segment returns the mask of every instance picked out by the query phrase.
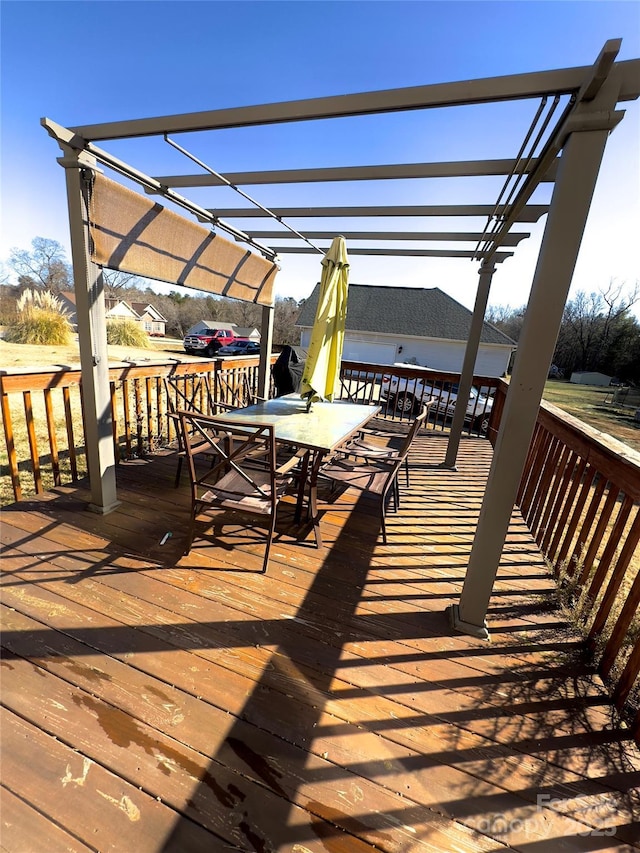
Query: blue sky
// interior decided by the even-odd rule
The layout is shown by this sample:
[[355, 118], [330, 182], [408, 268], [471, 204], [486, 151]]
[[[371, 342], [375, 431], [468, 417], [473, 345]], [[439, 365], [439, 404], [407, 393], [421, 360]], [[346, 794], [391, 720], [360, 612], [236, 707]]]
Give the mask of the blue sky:
[[[335, 2], [255, 2], [83, 0], [41, 2], [26, 0], [1, 0], [2, 223], [0, 237], [0, 262], [6, 259], [11, 247], [28, 248], [34, 236], [50, 237], [69, 247], [64, 173], [55, 161], [60, 149], [39, 125], [45, 115], [65, 126], [427, 84], [591, 64], [608, 38], [623, 38], [620, 60], [640, 57], [640, 4], [636, 2], [456, 2], [373, 2], [366, 0]], [[514, 157], [535, 109], [533, 104], [502, 105], [363, 118], [354, 122], [304, 123], [179, 137], [178, 141], [218, 171]], [[640, 277], [640, 106], [635, 102], [626, 104], [627, 116], [610, 137], [572, 289], [597, 290], [612, 278], [631, 283]], [[474, 304], [477, 264], [467, 261], [351, 257], [352, 282], [441, 288], [470, 308]], [[496, 273], [490, 301], [495, 304], [523, 305], [530, 287], [541, 231], [541, 226]], [[191, 173], [198, 169], [161, 141], [131, 140], [102, 146], [148, 174]], [[354, 188], [346, 185], [244, 188], [265, 205], [352, 204]], [[319, 256], [282, 255], [276, 290], [281, 296], [307, 297], [319, 277]], [[422, 203], [494, 201], [501, 184], [477, 179], [472, 184], [428, 182]], [[183, 194], [206, 206], [240, 206], [241, 200], [224, 189], [203, 191], [187, 190]], [[403, 203], [408, 187], [389, 181], [384, 200], [359, 185], [357, 203]], [[302, 231], [327, 224], [298, 221], [294, 225]], [[422, 227], [437, 230], [437, 222]]]

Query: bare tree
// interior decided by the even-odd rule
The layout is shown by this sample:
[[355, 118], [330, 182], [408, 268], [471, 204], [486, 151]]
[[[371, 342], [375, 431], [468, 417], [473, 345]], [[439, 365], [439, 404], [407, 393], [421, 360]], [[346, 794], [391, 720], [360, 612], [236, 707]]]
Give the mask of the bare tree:
[[20, 285], [44, 289], [56, 294], [66, 290], [73, 289], [73, 281], [69, 265], [66, 259], [64, 250], [60, 243], [49, 238], [37, 237], [32, 240], [32, 251], [22, 250], [15, 248], [11, 250], [7, 264], [16, 274]]
[[623, 372], [627, 359], [634, 347], [634, 338], [638, 333], [638, 325], [628, 311], [640, 299], [640, 288], [637, 282], [631, 289], [623, 284], [616, 284], [612, 279], [606, 289], [588, 294], [581, 290], [566, 304], [554, 359], [568, 374], [576, 370], [595, 370], [606, 372], [615, 370], [614, 365], [618, 365]]
[[486, 321], [508, 336], [514, 341], [518, 342], [522, 329], [526, 308], [526, 306], [521, 306], [517, 308], [513, 308], [509, 305], [505, 306], [495, 305], [490, 305], [487, 310], [485, 317]]
[[105, 284], [105, 295], [109, 297], [116, 296], [122, 296], [122, 291], [134, 288], [137, 289], [140, 283], [146, 283], [147, 279], [142, 279], [136, 275], [116, 270], [111, 270], [103, 268], [103, 276]]

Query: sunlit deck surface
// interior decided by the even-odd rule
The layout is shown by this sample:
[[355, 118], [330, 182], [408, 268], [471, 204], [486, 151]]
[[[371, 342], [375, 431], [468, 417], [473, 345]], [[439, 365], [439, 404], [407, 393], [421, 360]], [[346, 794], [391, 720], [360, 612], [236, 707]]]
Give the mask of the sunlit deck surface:
[[118, 466], [120, 508], [105, 517], [87, 512], [87, 485], [59, 488], [41, 498], [13, 505], [3, 512], [2, 850], [23, 853], [70, 851], [227, 851], [355, 853], [362, 851], [598, 851], [640, 849], [640, 756], [627, 730], [615, 717], [603, 686], [584, 661], [582, 647], [556, 603], [553, 581], [523, 521], [514, 515], [489, 615], [491, 643], [452, 633], [443, 608], [458, 601], [491, 457], [491, 446], [480, 438], [463, 439], [457, 473], [428, 467], [444, 458], [445, 436], [426, 432], [412, 455], [410, 489], [402, 482], [401, 512], [389, 516], [389, 545], [381, 545], [375, 508], [362, 501], [350, 510], [345, 493], [322, 517], [325, 546], [317, 551], [311, 534], [297, 542], [290, 505], [283, 505], [267, 576], [259, 573], [264, 545], [254, 535], [207, 543], [200, 538], [189, 556], [182, 557], [189, 487], [173, 488], [175, 458], [163, 455]]

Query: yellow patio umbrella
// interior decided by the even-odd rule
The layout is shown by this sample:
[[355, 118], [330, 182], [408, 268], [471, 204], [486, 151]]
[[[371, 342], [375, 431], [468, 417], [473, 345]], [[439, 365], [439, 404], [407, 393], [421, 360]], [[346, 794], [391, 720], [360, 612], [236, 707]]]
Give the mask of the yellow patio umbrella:
[[314, 400], [332, 401], [335, 394], [339, 378], [343, 347], [347, 306], [349, 264], [347, 255], [346, 242], [344, 236], [336, 236], [322, 261], [322, 271], [317, 309], [300, 387], [300, 395], [308, 400], [309, 408]]

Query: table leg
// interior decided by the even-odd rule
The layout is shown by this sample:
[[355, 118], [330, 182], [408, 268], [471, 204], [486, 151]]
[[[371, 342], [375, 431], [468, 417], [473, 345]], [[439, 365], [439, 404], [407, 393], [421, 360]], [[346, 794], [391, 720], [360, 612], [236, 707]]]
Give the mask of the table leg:
[[304, 501], [304, 494], [306, 486], [309, 466], [309, 458], [310, 452], [307, 450], [302, 458], [300, 474], [300, 480], [294, 517], [296, 523], [300, 522], [302, 514], [302, 508]]
[[322, 547], [322, 539], [318, 514], [317, 505], [317, 483], [320, 466], [325, 453], [318, 450], [314, 455], [309, 481], [309, 507], [311, 520], [313, 524], [316, 545], [317, 549]]

